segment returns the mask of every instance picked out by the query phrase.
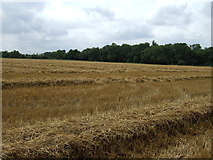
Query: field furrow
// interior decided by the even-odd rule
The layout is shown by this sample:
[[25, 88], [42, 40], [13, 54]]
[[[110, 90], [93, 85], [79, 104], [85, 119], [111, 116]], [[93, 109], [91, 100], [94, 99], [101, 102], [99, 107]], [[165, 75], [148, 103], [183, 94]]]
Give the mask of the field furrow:
[[153, 81], [154, 82], [165, 82], [182, 81], [186, 80], [203, 79], [210, 79], [213, 77], [206, 75], [202, 75], [204, 76], [188, 76], [166, 77], [160, 76], [162, 77], [142, 77], [128, 78], [114, 77], [110, 77], [98, 79], [86, 78], [67, 78], [59, 79], [61, 78], [53, 79], [38, 79], [34, 80], [28, 79], [23, 79], [20, 81], [2, 81], [2, 89], [20, 88], [25, 87], [36, 87], [55, 86], [59, 86], [78, 85], [87, 85], [97, 83], [95, 84], [100, 84], [112, 82], [127, 83], [140, 83]]

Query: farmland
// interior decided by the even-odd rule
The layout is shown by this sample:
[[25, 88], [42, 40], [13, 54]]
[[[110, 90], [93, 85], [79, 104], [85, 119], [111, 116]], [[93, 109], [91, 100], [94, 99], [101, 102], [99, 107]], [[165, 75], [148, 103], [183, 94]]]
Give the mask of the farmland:
[[3, 99], [2, 106], [3, 132], [3, 157], [8, 158], [47, 158], [78, 157], [102, 157], [113, 158], [117, 157], [140, 158], [208, 158], [212, 157], [211, 146], [212, 129], [211, 88], [211, 67], [178, 66], [118, 63], [53, 60], [8, 59], [7, 59], [2, 59], [2, 95]]

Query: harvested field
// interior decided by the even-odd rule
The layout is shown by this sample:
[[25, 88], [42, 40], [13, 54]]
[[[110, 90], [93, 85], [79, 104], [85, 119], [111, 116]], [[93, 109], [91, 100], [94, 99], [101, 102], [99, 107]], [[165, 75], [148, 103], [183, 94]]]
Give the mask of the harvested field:
[[2, 65], [3, 71], [2, 75], [3, 117], [3, 158], [60, 158], [64, 157], [69, 158], [85, 157], [96, 158], [101, 157], [112, 158], [211, 158], [212, 154], [211, 149], [212, 125], [211, 120], [213, 117], [211, 99], [211, 67], [175, 66], [114, 63], [50, 60], [6, 59], [2, 59]]

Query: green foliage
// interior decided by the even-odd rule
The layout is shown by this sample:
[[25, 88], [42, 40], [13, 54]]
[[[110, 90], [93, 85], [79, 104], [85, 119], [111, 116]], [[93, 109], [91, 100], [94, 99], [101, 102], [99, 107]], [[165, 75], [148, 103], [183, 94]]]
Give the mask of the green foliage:
[[79, 52], [76, 48], [75, 50], [70, 49], [69, 52], [65, 53], [64, 51], [64, 55], [65, 59], [69, 59], [70, 60], [75, 59], [75, 60], [79, 59], [80, 50]]
[[77, 60], [115, 62], [141, 63], [154, 64], [179, 65], [195, 65], [212, 66], [213, 62], [212, 47], [207, 48], [203, 49], [201, 48], [200, 44], [193, 44], [189, 46], [185, 43], [179, 43], [171, 44], [159, 45], [153, 40], [151, 46], [148, 42], [134, 45], [124, 44], [120, 46], [115, 43], [110, 44], [112, 45], [107, 45], [101, 48], [87, 48], [80, 52], [80, 51], [76, 49], [74, 50], [70, 49], [66, 54], [66, 50], [59, 50], [50, 52], [46, 52], [41, 54], [22, 54], [15, 50], [10, 52], [6, 51], [1, 51], [0, 53], [2, 58], [22, 58], [45, 59], [58, 59]]
[[25, 58], [23, 57], [25, 56], [20, 53], [18, 53], [20, 52], [15, 50], [10, 52], [6, 51], [1, 51], [0, 53], [2, 58]]

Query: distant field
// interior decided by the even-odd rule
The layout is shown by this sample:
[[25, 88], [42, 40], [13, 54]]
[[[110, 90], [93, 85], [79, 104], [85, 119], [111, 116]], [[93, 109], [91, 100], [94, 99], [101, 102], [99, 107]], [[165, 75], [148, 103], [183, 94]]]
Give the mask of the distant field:
[[120, 63], [90, 62], [75, 61], [53, 60], [9, 59], [2, 59], [2, 88], [3, 104], [2, 109], [3, 117], [3, 156], [9, 158], [50, 158], [73, 157], [107, 157], [113, 158], [117, 157], [140, 158], [211, 158], [212, 117], [211, 98], [211, 67], [174, 66]]

